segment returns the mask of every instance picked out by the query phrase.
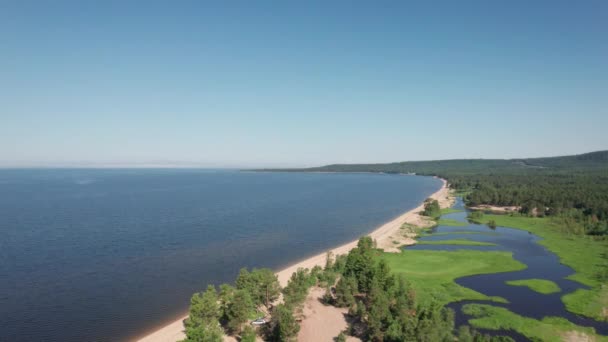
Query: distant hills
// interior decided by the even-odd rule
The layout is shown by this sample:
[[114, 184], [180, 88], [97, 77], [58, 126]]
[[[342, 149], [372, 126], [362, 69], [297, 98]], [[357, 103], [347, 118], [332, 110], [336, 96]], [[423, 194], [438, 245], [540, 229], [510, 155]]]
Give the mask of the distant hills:
[[320, 167], [291, 169], [269, 169], [265, 171], [293, 171], [316, 172], [372, 172], [395, 173], [412, 173], [424, 175], [437, 175], [437, 176], [487, 174], [518, 174], [535, 173], [594, 172], [608, 171], [608, 150], [575, 155], [554, 157], [513, 159], [461, 159], [426, 161], [412, 161], [389, 163], [367, 164], [334, 164]]

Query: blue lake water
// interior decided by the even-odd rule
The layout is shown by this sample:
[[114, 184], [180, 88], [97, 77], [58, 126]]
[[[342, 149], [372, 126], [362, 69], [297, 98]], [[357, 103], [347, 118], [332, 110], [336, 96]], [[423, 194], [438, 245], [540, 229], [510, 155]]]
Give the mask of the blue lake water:
[[416, 206], [442, 185], [435, 178], [399, 175], [345, 174], [262, 173], [210, 170], [65, 170], [0, 170], [0, 341], [114, 341], [131, 339], [185, 313], [192, 293], [204, 288], [207, 284], [233, 281], [240, 267], [268, 267], [276, 269], [363, 235], [382, 223]]

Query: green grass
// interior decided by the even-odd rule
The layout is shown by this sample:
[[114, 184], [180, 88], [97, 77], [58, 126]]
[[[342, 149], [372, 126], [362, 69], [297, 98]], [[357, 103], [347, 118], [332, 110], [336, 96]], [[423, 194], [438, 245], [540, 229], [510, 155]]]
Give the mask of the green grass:
[[608, 285], [604, 284], [599, 287], [588, 290], [584, 289], [579, 289], [574, 292], [567, 294], [562, 297], [562, 300], [565, 304], [568, 310], [575, 313], [580, 313], [601, 320], [608, 321]]
[[516, 286], [525, 286], [536, 292], [543, 294], [549, 294], [559, 292], [561, 291], [560, 287], [552, 281], [543, 279], [538, 279], [527, 279], [507, 281], [505, 282], [509, 285]]
[[467, 226], [468, 224], [469, 223], [459, 221], [452, 219], [439, 219], [437, 223], [438, 225], [449, 226]]
[[508, 272], [525, 269], [525, 265], [513, 259], [511, 252], [479, 251], [468, 250], [450, 251], [405, 250], [400, 253], [382, 253], [381, 256], [396, 274], [404, 274], [416, 291], [419, 300], [424, 303], [434, 299], [443, 304], [455, 301], [468, 299], [477, 300], [491, 300], [501, 302], [507, 302], [502, 297], [490, 297], [468, 288], [463, 287], [455, 283], [453, 279], [471, 275], [504, 272]]
[[452, 213], [463, 212], [463, 210], [451, 208], [451, 207], [449, 208], [444, 208], [440, 210], [441, 215], [451, 214]]
[[451, 239], [449, 240], [445, 240], [423, 241], [418, 241], [417, 244], [424, 245], [453, 245], [474, 246], [496, 246], [496, 244], [487, 242], [476, 241], [465, 239]]
[[485, 214], [480, 223], [486, 223], [490, 220], [494, 220], [497, 225], [530, 231], [544, 239], [538, 242], [557, 255], [562, 263], [574, 269], [576, 273], [567, 277], [593, 288], [589, 290], [580, 290], [562, 297], [567, 309], [572, 312], [601, 320], [608, 320], [606, 313], [608, 309], [608, 287], [605, 283], [605, 277], [608, 270], [608, 241], [595, 240], [589, 236], [564, 233], [559, 224], [548, 218], [534, 218], [517, 215], [493, 215]]
[[499, 233], [495, 232], [487, 232], [467, 231], [457, 231], [453, 232], [443, 232], [427, 233], [423, 233], [419, 235], [422, 236], [439, 236], [456, 234], [458, 235], [462, 234], [463, 235], [469, 234], [490, 235], [500, 235]]
[[476, 317], [468, 321], [474, 327], [482, 329], [499, 330], [499, 329], [514, 330], [522, 334], [531, 339], [536, 339], [544, 341], [562, 341], [565, 334], [569, 332], [576, 331], [595, 338], [595, 342], [608, 341], [608, 337], [596, 335], [593, 328], [581, 327], [576, 325], [561, 317], [546, 317], [540, 320], [524, 317], [516, 314], [504, 308], [481, 304], [468, 304], [463, 307], [463, 312], [467, 314]]

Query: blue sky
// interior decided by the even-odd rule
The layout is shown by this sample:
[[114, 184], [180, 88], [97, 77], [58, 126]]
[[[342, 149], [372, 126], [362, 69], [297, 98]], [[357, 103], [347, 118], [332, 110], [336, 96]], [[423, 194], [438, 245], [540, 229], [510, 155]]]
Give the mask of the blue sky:
[[301, 166], [339, 163], [466, 158], [503, 158], [573, 154], [608, 148], [608, 1], [469, 1], [409, 1], [164, 1], [0, 1], [0, 166], [89, 165], [193, 165], [216, 167], [271, 166]]

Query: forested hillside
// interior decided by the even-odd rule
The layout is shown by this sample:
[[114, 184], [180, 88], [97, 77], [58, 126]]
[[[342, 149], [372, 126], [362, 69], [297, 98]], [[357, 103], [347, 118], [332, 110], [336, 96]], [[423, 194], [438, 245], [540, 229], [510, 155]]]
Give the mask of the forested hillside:
[[337, 164], [314, 168], [282, 170], [282, 171], [357, 172], [410, 173], [438, 176], [447, 179], [454, 189], [469, 191], [465, 198], [469, 205], [485, 204], [519, 206], [523, 214], [549, 215], [567, 219], [573, 231], [582, 231], [592, 235], [608, 235], [608, 151], [599, 151], [579, 155], [558, 157], [517, 159], [469, 159], [403, 162], [380, 164]]

